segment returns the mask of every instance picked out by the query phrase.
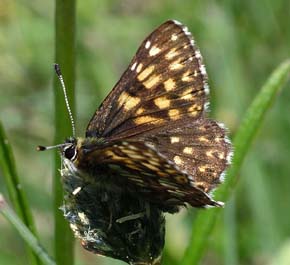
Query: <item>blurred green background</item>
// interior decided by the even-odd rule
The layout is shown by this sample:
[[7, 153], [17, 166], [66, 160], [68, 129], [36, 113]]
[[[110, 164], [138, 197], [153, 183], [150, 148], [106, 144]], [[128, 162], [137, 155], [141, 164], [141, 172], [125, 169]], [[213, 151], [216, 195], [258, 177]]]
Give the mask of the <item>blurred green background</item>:
[[[212, 111], [210, 115], [225, 123], [233, 135], [245, 111], [273, 69], [290, 55], [290, 0], [241, 1], [183, 1], [127, 0], [121, 1], [87, 0], [77, 2], [77, 80], [76, 89], [77, 111], [77, 134], [83, 136], [86, 125], [97, 106], [114, 85], [130, 61], [142, 40], [156, 27], [167, 19], [177, 19], [188, 26], [201, 50], [206, 64], [210, 82]], [[53, 153], [36, 153], [35, 148], [38, 144], [51, 145], [54, 133], [53, 120], [54, 114], [52, 85], [54, 56], [54, 1], [0, 0], [0, 118], [3, 122], [14, 150], [19, 174], [33, 211], [42, 243], [52, 253], [53, 222], [51, 185], [52, 181]], [[266, 121], [259, 132], [241, 171], [237, 188], [216, 225], [206, 254], [201, 263], [205, 265], [269, 264], [290, 265], [290, 105], [289, 82], [267, 116]], [[191, 209], [168, 217], [167, 226], [166, 255], [171, 264], [178, 264], [189, 239], [191, 224], [197, 210]], [[7, 221], [0, 217], [0, 264], [18, 265], [25, 264], [24, 243]], [[98, 257], [85, 251], [76, 241], [77, 264], [124, 264], [111, 259]], [[0, 192], [7, 194], [2, 178], [0, 178]]]

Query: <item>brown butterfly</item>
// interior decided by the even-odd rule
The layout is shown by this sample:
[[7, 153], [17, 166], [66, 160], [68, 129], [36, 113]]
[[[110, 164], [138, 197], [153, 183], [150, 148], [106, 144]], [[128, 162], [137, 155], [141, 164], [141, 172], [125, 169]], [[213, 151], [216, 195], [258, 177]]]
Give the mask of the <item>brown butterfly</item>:
[[[148, 202], [164, 212], [176, 212], [180, 206], [188, 204], [194, 207], [217, 206], [223, 206], [221, 202], [214, 201], [209, 194], [222, 180], [224, 173], [230, 162], [232, 151], [230, 142], [226, 135], [226, 131], [223, 125], [207, 117], [209, 88], [207, 82], [207, 76], [200, 52], [187, 28], [178, 22], [170, 20], [158, 27], [144, 40], [129, 66], [113, 89], [92, 117], [88, 125], [85, 138], [69, 138], [64, 144], [59, 145], [64, 167], [62, 171], [66, 190], [74, 202], [74, 207], [84, 204], [96, 204], [101, 201], [115, 201], [126, 196], [131, 199], [122, 205], [129, 204], [133, 200]], [[90, 222], [90, 218], [84, 215], [78, 217], [80, 222], [84, 224]], [[93, 202], [86, 198], [92, 197], [92, 190], [98, 199]], [[79, 228], [72, 227], [76, 233], [80, 233]], [[61, 73], [57, 67], [58, 74], [62, 80]], [[82, 198], [82, 203], [76, 198]], [[110, 203], [112, 209], [116, 207]]]
[[64, 159], [69, 160], [75, 168], [108, 185], [116, 185], [121, 188], [121, 192], [130, 192], [162, 207], [178, 206], [187, 203], [195, 207], [201, 207], [209, 205], [218, 206], [223, 204], [214, 200], [207, 194], [221, 182], [225, 170], [230, 163], [231, 151], [231, 145], [226, 135], [224, 126], [206, 117], [209, 90], [207, 82], [207, 76], [200, 52], [196, 45], [190, 32], [178, 22], [170, 20], [161, 25], [144, 40], [126, 71], [93, 116], [87, 127], [85, 138], [70, 138], [61, 147], [61, 153]]

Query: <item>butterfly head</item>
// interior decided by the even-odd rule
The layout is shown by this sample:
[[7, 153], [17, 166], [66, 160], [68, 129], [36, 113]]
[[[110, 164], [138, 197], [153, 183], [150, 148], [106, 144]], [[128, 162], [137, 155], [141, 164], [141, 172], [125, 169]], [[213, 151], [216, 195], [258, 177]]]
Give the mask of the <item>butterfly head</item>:
[[69, 137], [71, 138], [66, 139], [65, 143], [62, 146], [61, 144], [60, 151], [62, 156], [69, 160], [74, 161], [77, 157], [77, 152], [78, 154], [77, 147], [77, 139], [73, 137]]
[[74, 137], [70, 137], [66, 139], [65, 143], [52, 146], [39, 146], [37, 147], [37, 151], [43, 151], [53, 149], [59, 149], [62, 156], [67, 159], [73, 162], [77, 158], [78, 150], [77, 145], [78, 147], [78, 139]]

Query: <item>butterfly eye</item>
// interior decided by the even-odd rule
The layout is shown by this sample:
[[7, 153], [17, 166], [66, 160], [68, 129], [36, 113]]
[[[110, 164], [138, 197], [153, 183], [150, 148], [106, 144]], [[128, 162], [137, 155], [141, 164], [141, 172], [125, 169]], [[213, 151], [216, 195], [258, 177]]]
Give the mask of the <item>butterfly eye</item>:
[[65, 157], [66, 158], [72, 161], [75, 160], [77, 153], [77, 151], [75, 145], [72, 145], [65, 147], [63, 153]]

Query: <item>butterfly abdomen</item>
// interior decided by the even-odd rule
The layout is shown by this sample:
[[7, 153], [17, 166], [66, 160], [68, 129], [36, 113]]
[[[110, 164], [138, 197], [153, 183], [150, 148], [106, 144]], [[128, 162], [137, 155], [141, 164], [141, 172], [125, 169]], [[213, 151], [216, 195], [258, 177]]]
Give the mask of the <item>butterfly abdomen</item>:
[[88, 175], [88, 173], [78, 169], [75, 166], [69, 159], [63, 158], [63, 167], [61, 173], [66, 193], [64, 200], [64, 204], [61, 208], [64, 213], [65, 218], [70, 222], [70, 226], [76, 237], [80, 238], [84, 248], [94, 253], [120, 259], [131, 264], [137, 264], [146, 261], [145, 265], [152, 261], [159, 260], [164, 244], [165, 222], [162, 212], [156, 207], [147, 203], [144, 199], [136, 197], [133, 193], [125, 192], [126, 188], [112, 189], [113, 185], [99, 185], [100, 181], [96, 181], [96, 174]]

